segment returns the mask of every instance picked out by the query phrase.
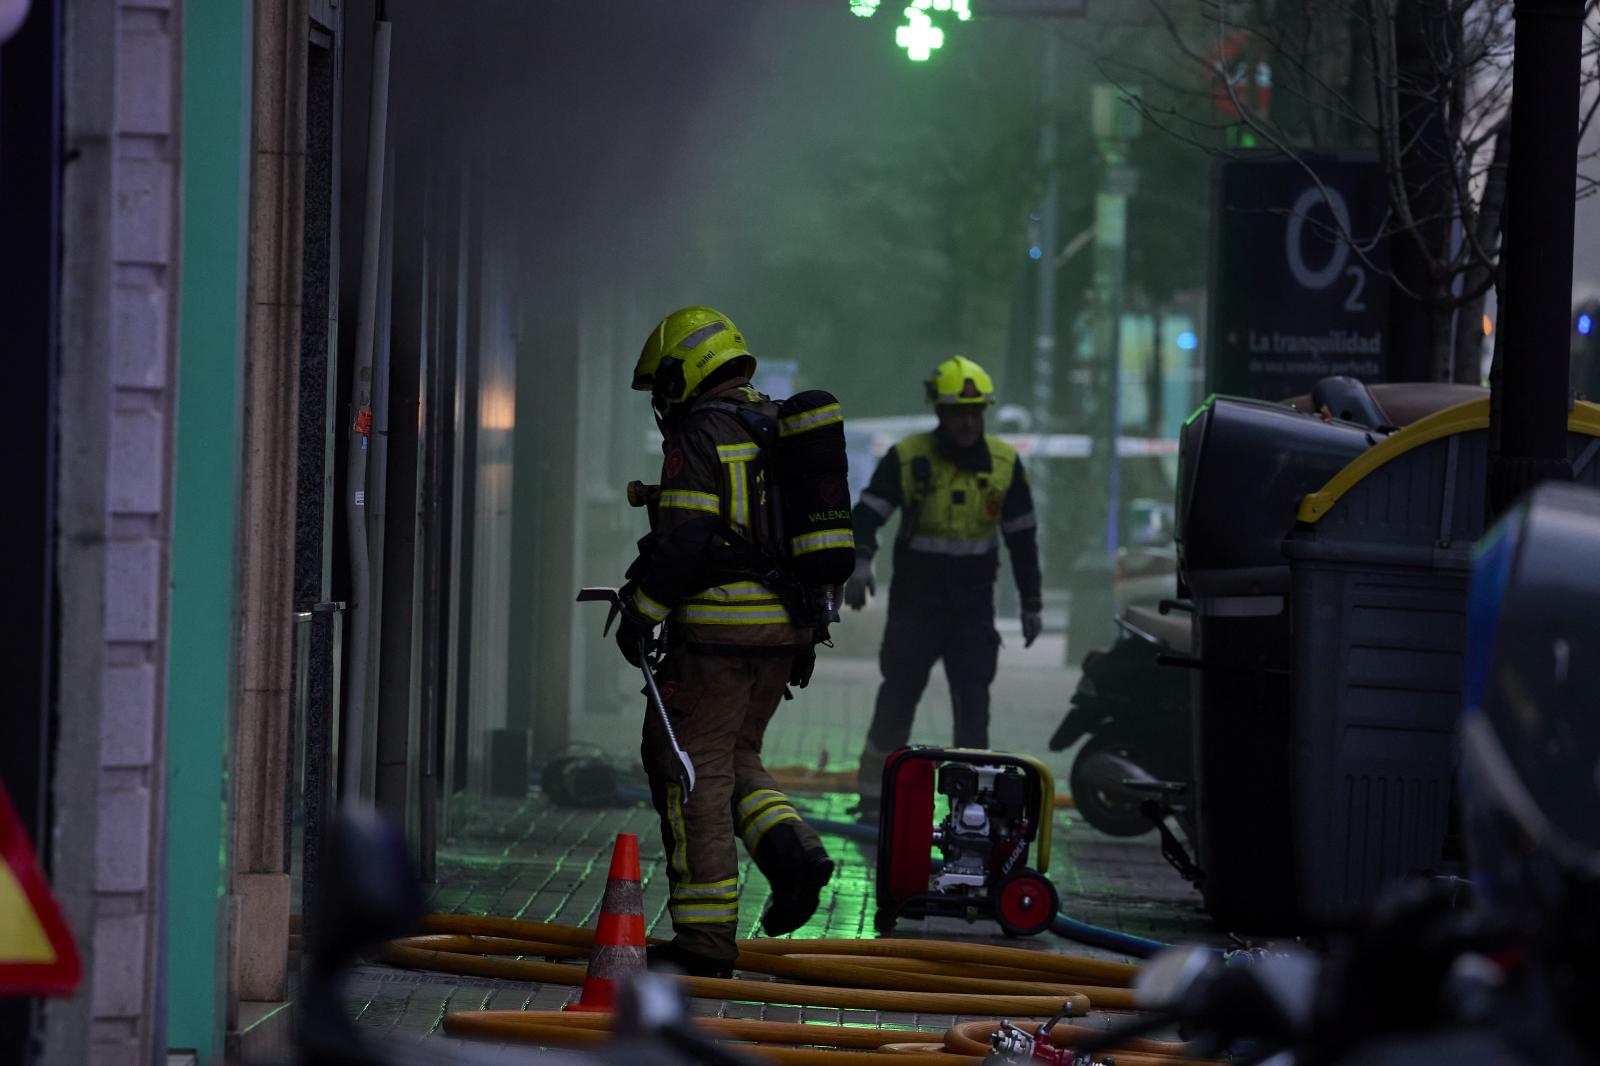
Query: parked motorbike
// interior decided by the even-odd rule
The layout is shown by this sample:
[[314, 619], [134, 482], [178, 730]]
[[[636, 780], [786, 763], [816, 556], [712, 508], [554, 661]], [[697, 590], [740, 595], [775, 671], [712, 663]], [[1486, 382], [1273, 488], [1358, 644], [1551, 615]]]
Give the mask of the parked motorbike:
[[1160, 664], [1161, 656], [1189, 656], [1191, 641], [1188, 605], [1167, 600], [1161, 609], [1130, 605], [1117, 620], [1118, 637], [1108, 649], [1092, 652], [1084, 659], [1082, 677], [1072, 697], [1068, 713], [1049, 741], [1050, 751], [1063, 751], [1087, 736], [1070, 770], [1070, 787], [1077, 810], [1091, 826], [1113, 836], [1137, 836], [1155, 827], [1144, 807], [1156, 792], [1178, 790], [1166, 786], [1189, 781], [1192, 776], [1189, 676], [1184, 670]]

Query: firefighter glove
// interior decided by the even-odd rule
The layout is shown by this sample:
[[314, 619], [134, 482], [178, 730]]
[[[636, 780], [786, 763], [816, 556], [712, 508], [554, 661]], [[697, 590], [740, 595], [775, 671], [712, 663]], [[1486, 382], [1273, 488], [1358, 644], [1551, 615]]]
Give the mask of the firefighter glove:
[[808, 649], [795, 656], [792, 664], [789, 684], [798, 688], [806, 688], [812, 678], [816, 664], [816, 654], [814, 649]]
[[847, 605], [853, 609], [860, 610], [866, 605], [869, 595], [875, 594], [875, 583], [870, 556], [857, 556], [854, 573], [847, 581], [844, 594]]
[[1042, 617], [1039, 611], [1024, 611], [1021, 616], [1021, 626], [1025, 647], [1031, 647], [1042, 631]]
[[653, 649], [655, 642], [653, 631], [654, 627], [644, 624], [625, 610], [620, 617], [616, 634], [617, 646], [626, 660], [634, 667], [642, 667], [641, 650], [646, 655]]

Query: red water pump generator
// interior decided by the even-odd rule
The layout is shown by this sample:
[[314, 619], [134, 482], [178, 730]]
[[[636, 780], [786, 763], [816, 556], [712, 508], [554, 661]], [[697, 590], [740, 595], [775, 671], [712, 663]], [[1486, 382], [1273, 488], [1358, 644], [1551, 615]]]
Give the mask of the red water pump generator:
[[1033, 757], [984, 750], [911, 747], [894, 752], [886, 761], [882, 784], [875, 926], [880, 935], [889, 935], [899, 918], [958, 917], [970, 921], [992, 918], [1010, 936], [1031, 936], [1048, 928], [1059, 910], [1059, 896], [1047, 876], [1055, 785], [1049, 769]]

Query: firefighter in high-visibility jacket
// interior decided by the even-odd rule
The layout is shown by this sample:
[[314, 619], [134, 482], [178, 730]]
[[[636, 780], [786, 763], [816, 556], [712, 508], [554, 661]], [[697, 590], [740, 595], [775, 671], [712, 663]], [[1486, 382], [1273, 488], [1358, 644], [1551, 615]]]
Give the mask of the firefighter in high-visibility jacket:
[[667, 315], [647, 339], [634, 372], [632, 388], [648, 392], [665, 438], [659, 497], [651, 509], [651, 528], [625, 584], [618, 646], [632, 664], [639, 666], [639, 642], [665, 653], [655, 675], [678, 742], [694, 764], [696, 783], [688, 796], [675, 780], [677, 765], [670, 740], [657, 714], [647, 707], [641, 751], [666, 850], [673, 942], [650, 956], [698, 976], [727, 976], [734, 961], [740, 890], [736, 834], [772, 886], [762, 928], [775, 937], [795, 930], [812, 916], [834, 867], [820, 841], [767, 772], [760, 757], [764, 732], [790, 684], [804, 686], [815, 663], [812, 631], [797, 624], [777, 591], [747, 576], [729, 578], [730, 540], [782, 558], [761, 450], [738, 414], [747, 404], [774, 418], [778, 409], [748, 382], [756, 364], [735, 324], [713, 309], [692, 306]]
[[999, 566], [998, 540], [1006, 541], [1020, 598], [1024, 645], [1031, 645], [1041, 630], [1041, 580], [1036, 540], [1037, 523], [1028, 480], [1017, 452], [998, 438], [984, 433], [983, 414], [993, 400], [992, 378], [975, 362], [959, 355], [940, 364], [926, 383], [926, 395], [939, 417], [937, 429], [903, 439], [885, 454], [852, 512], [857, 563], [844, 595], [849, 607], [861, 609], [875, 586], [872, 566], [880, 530], [897, 507], [902, 511], [895, 549], [886, 628], [880, 655], [882, 680], [858, 775], [862, 813], [871, 815], [878, 807], [884, 758], [908, 742], [917, 706], [935, 662], [943, 660], [954, 712], [954, 746], [987, 748], [989, 733], [989, 686], [996, 673], [999, 641], [994, 622], [993, 590]]

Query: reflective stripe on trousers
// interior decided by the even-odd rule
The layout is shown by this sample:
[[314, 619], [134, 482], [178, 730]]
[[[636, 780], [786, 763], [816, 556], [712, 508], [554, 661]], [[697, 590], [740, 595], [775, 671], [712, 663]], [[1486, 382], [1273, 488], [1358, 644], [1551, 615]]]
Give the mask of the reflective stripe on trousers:
[[681, 787], [670, 783], [667, 787], [667, 819], [672, 837], [671, 848], [668, 858], [669, 879], [674, 881], [687, 878], [688, 870], [686, 851], [686, 833], [683, 815]]
[[764, 788], [751, 793], [742, 798], [737, 809], [737, 830], [752, 858], [765, 834], [775, 825], [788, 821], [801, 822], [800, 816], [781, 791]]
[[669, 915], [674, 923], [709, 924], [737, 921], [739, 893], [737, 877], [720, 881], [703, 883], [679, 882], [672, 884], [668, 904]]

